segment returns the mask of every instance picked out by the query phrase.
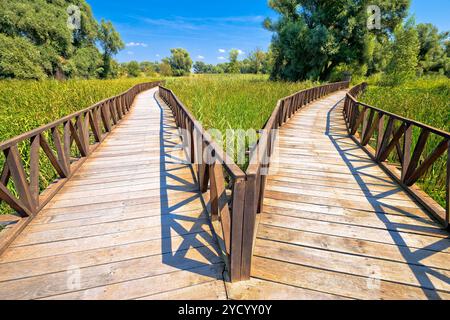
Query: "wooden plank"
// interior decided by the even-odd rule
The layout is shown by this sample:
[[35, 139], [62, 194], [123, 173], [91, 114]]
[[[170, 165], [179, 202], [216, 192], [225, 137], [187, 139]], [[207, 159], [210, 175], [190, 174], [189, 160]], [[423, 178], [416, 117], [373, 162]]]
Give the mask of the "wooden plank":
[[144, 298], [150, 295], [193, 286], [210, 281], [218, 277], [223, 271], [223, 265], [217, 264], [218, 265], [206, 266], [158, 275], [100, 287], [90, 289], [66, 294], [47, 298], [47, 299], [64, 300], [119, 300]]
[[202, 211], [187, 215], [189, 214], [179, 215], [171, 215], [148, 217], [117, 221], [110, 221], [93, 225], [88, 225], [63, 229], [55, 229], [51, 228], [46, 230], [27, 232], [19, 236], [15, 242], [13, 247], [30, 245], [75, 239], [91, 237], [102, 235], [153, 227], [160, 225], [165, 226], [172, 226], [177, 227], [178, 224], [183, 221], [194, 221], [200, 225], [207, 225], [207, 218]]
[[444, 239], [440, 237], [427, 236], [408, 233], [390, 231], [386, 230], [339, 224], [335, 223], [302, 219], [277, 215], [263, 214], [260, 223], [268, 225], [281, 227], [296, 230], [300, 230], [344, 237], [363, 240], [374, 241], [382, 243], [396, 245], [401, 248], [413, 248], [423, 250], [427, 250], [435, 252], [443, 252], [450, 253], [450, 239]]
[[228, 297], [233, 300], [280, 300], [348, 300], [347, 298], [322, 292], [302, 288], [287, 284], [282, 284], [275, 282], [253, 278], [250, 281], [231, 284], [227, 283], [227, 287]]
[[31, 246], [15, 247], [9, 247], [1, 257], [1, 263], [13, 262], [25, 260], [35, 259], [60, 255], [66, 255], [70, 253], [90, 250], [143, 241], [171, 238], [177, 236], [184, 236], [192, 234], [199, 234], [205, 232], [210, 232], [210, 228], [206, 225], [199, 225], [193, 222], [179, 222], [181, 229], [177, 230], [162, 230], [161, 226], [109, 234], [93, 237], [46, 243]]
[[257, 240], [257, 244], [255, 250], [255, 255], [261, 257], [310, 267], [369, 278], [376, 280], [381, 280], [424, 288], [431, 290], [440, 290], [449, 292], [450, 287], [450, 283], [444, 279], [449, 279], [450, 271], [431, 268], [428, 266], [410, 265], [402, 263], [383, 260], [335, 252], [327, 250], [316, 249], [266, 240]]
[[[180, 250], [187, 250], [192, 248], [211, 247], [215, 247], [211, 232], [205, 232], [185, 235], [180, 235], [165, 239], [155, 239], [133, 242], [129, 243], [125, 242], [121, 243], [117, 241], [110, 246], [101, 247], [97, 247], [93, 249], [74, 252], [58, 255], [11, 262], [0, 263], [0, 282], [9, 281], [66, 271], [70, 267], [75, 265], [79, 268], [83, 268], [101, 265], [133, 259], [137, 259], [160, 254], [174, 253]], [[164, 241], [171, 242], [171, 247], [162, 245]]]
[[422, 266], [428, 266], [434, 268], [446, 270], [450, 270], [448, 263], [448, 254], [439, 252], [430, 252], [426, 255], [422, 255], [422, 251], [403, 250], [395, 245], [390, 245], [372, 241], [348, 238], [337, 235], [330, 235], [298, 230], [290, 229], [269, 225], [262, 225], [258, 228], [258, 239], [264, 239], [302, 246], [351, 254], [359, 256], [368, 257], [417, 265]]
[[[13, 300], [28, 299], [36, 299], [59, 295], [75, 291], [79, 293], [79, 291], [119, 283], [175, 272], [181, 270], [187, 270], [201, 267], [214, 265], [220, 263], [220, 259], [217, 255], [211, 248], [203, 247], [180, 252], [176, 256], [172, 253], [128, 260], [114, 263], [83, 268], [81, 271], [82, 275], [79, 279], [79, 283], [75, 283], [71, 286], [68, 282], [68, 276], [73, 268], [61, 272], [17, 280], [0, 286], [0, 297], [3, 299]], [[49, 282], [53, 285], [48, 286]], [[77, 271], [74, 271], [75, 276]]]
[[317, 212], [313, 212], [295, 209], [289, 209], [278, 206], [267, 206], [264, 212], [271, 214], [275, 214], [285, 216], [294, 217], [311, 220], [331, 222], [357, 226], [374, 228], [411, 233], [447, 238], [448, 236], [448, 232], [439, 228], [439, 226], [437, 222], [422, 220], [415, 217], [411, 217], [400, 215], [375, 215], [371, 213], [357, 210], [351, 211], [347, 211], [343, 214], [333, 214]]
[[[403, 206], [397, 205], [394, 207], [380, 200], [373, 201], [371, 202], [367, 200], [350, 200], [334, 198], [319, 198], [315, 196], [311, 196], [298, 194], [287, 194], [282, 192], [267, 190], [266, 193], [266, 201], [269, 199], [280, 200], [285, 201], [286, 205], [292, 206], [296, 203], [306, 203], [312, 205], [326, 207], [343, 208], [357, 210], [361, 210], [386, 214], [398, 214], [404, 212], [410, 214], [427, 216], [427, 214], [419, 207], [413, 203], [409, 206]], [[415, 207], [411, 206], [415, 205]]]
[[214, 301], [219, 300], [227, 300], [227, 296], [224, 283], [222, 280], [217, 280], [215, 281], [207, 282], [196, 285], [192, 285], [184, 288], [178, 289], [144, 297], [137, 299], [140, 300], [171, 300], [169, 301], [185, 300], [187, 296], [191, 300], [201, 301], [204, 300]]
[[307, 289], [314, 290], [356, 299], [360, 299], [375, 300], [379, 299], [388, 300], [395, 300], [440, 299], [448, 300], [450, 296], [448, 293], [434, 291], [411, 286], [384, 281], [378, 281], [374, 279], [336, 272], [319, 269], [267, 259], [255, 257], [255, 259], [252, 275], [257, 278], [266, 279], [289, 285], [293, 285]]

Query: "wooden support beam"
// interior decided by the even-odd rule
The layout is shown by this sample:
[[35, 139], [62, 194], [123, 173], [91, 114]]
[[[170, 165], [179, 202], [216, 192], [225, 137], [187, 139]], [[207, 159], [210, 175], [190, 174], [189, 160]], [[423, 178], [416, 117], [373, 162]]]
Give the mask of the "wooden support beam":
[[11, 177], [14, 183], [16, 189], [19, 196], [20, 201], [29, 211], [34, 213], [35, 209], [34, 210], [35, 206], [26, 175], [21, 159], [17, 146], [16, 144], [10, 148], [5, 150], [4, 151], [7, 163], [11, 173]]
[[66, 178], [69, 176], [68, 175], [64, 168], [51, 149], [47, 141], [43, 135], [41, 133], [40, 138], [40, 145], [53, 167], [61, 178]]
[[416, 170], [427, 142], [430, 132], [427, 130], [423, 129], [419, 137], [418, 141], [416, 145], [411, 159], [409, 164], [406, 168], [406, 173], [404, 179], [404, 181], [409, 181], [412, 175]]

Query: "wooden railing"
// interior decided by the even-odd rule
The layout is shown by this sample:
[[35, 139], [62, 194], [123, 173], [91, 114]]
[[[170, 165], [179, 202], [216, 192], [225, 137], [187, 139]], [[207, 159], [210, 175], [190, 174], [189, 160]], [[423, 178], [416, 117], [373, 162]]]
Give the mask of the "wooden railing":
[[245, 174], [234, 162], [220, 146], [215, 143], [209, 134], [176, 96], [172, 91], [160, 86], [159, 90], [160, 96], [172, 110], [177, 125], [181, 130], [181, 136], [189, 159], [193, 167], [200, 190], [209, 200], [209, 206], [210, 216], [214, 230], [218, 237], [226, 262], [232, 282], [244, 280], [241, 270], [243, 264], [247, 264], [247, 244], [245, 240], [246, 221], [244, 219], [244, 208], [246, 184]]
[[[256, 228], [256, 221], [257, 213], [261, 212], [266, 177], [262, 169], [269, 167], [271, 148], [270, 139], [274, 138], [272, 129], [276, 129], [285, 123], [298, 110], [303, 106], [317, 99], [339, 90], [348, 88], [349, 82], [340, 82], [304, 90], [279, 101], [275, 110], [264, 129], [257, 145], [252, 149], [250, 165], [246, 173], [241, 170], [220, 146], [215, 143], [211, 137], [171, 90], [160, 86], [160, 96], [171, 109], [175, 118], [177, 125], [181, 130], [181, 134], [184, 146], [195, 172], [197, 181], [205, 199], [209, 199], [209, 209], [214, 230], [219, 238], [232, 282], [243, 281], [250, 279], [251, 265]], [[264, 155], [261, 159], [257, 155]]]
[[[432, 127], [371, 106], [358, 101], [357, 97], [366, 89], [367, 84], [363, 83], [351, 89], [347, 95], [344, 106], [344, 115], [349, 132], [356, 142], [360, 144], [377, 163], [440, 221], [445, 227], [449, 227], [449, 213], [450, 149], [450, 133]], [[443, 208], [415, 185], [421, 179], [426, 178], [426, 174], [441, 157], [447, 154], [445, 185], [446, 183], [446, 209]], [[433, 140], [431, 152], [425, 154], [426, 145]], [[413, 141], [413, 131], [419, 135], [417, 141]]]
[[254, 193], [255, 197], [255, 203], [252, 211], [254, 214], [263, 212], [263, 205], [266, 183], [267, 172], [268, 172], [273, 151], [274, 143], [276, 136], [276, 130], [282, 126], [299, 110], [304, 106], [314, 101], [337, 91], [349, 88], [349, 81], [333, 83], [301, 91], [278, 101], [277, 105], [271, 116], [262, 131], [259, 141], [254, 147], [251, 152], [250, 163], [246, 173], [248, 180], [255, 189]]
[[[4, 161], [0, 161], [0, 202], [4, 202], [23, 219], [16, 220], [14, 226], [0, 240], [0, 251], [8, 245], [30, 220], [46, 205], [87, 158], [129, 111], [137, 94], [145, 90], [158, 86], [159, 82], [138, 84], [121, 95], [106, 99], [92, 106], [51, 123], [18, 136], [0, 144], [0, 150], [4, 155]], [[56, 178], [46, 189], [42, 191], [42, 171], [41, 163], [46, 162], [55, 172]]]

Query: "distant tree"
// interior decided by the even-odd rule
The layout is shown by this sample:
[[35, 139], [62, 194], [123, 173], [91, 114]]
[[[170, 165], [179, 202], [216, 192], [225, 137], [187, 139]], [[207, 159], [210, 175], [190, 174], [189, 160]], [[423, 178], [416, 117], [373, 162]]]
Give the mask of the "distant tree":
[[438, 72], [444, 73], [448, 65], [449, 59], [447, 52], [446, 53], [445, 41], [448, 41], [449, 36], [449, 32], [440, 33], [436, 27], [429, 23], [427, 24], [418, 24], [417, 29], [420, 47], [419, 54], [419, 65], [420, 71], [425, 73]]
[[240, 68], [240, 73], [245, 74], [254, 73], [254, 69], [251, 61], [250, 58], [246, 58], [239, 62]]
[[272, 42], [273, 63], [272, 74], [273, 79], [295, 80], [314, 79], [328, 79], [333, 69], [341, 64], [356, 65], [365, 64], [364, 55], [366, 35], [369, 31], [366, 26], [367, 18], [366, 10], [369, 4], [379, 5], [382, 12], [383, 29], [374, 32], [379, 38], [387, 37], [392, 30], [400, 23], [407, 14], [409, 0], [366, 0], [356, 1], [352, 0], [334, 1], [302, 0], [270, 0], [269, 5], [281, 15], [277, 22], [267, 19], [264, 24], [267, 29], [275, 33]]
[[266, 58], [266, 53], [260, 49], [258, 47], [256, 50], [250, 53], [249, 57], [251, 68], [251, 72], [256, 74], [263, 73], [264, 66]]
[[163, 76], [172, 76], [173, 74], [172, 68], [168, 60], [169, 59], [163, 59], [163, 60], [159, 65], [159, 73]]
[[167, 61], [168, 63], [171, 67], [172, 72], [174, 76], [184, 76], [190, 74], [190, 73], [192, 66], [192, 59], [191, 59], [189, 54], [185, 49], [179, 48], [174, 48], [176, 49], [171, 49], [171, 55], [168, 59]]
[[141, 73], [141, 71], [139, 63], [136, 61], [132, 61], [127, 64], [127, 73], [129, 77], [139, 77]]
[[194, 73], [198, 74], [202, 74], [207, 73], [207, 64], [202, 61], [196, 61], [193, 66], [194, 72]]
[[102, 77], [107, 78], [111, 77], [111, 64], [112, 56], [116, 54], [125, 47], [120, 35], [114, 28], [111, 22], [102, 20], [99, 29], [99, 39], [101, 46], [103, 49], [103, 68]]
[[229, 54], [229, 61], [227, 71], [227, 73], [230, 73], [235, 74], [240, 73], [240, 67], [238, 59], [239, 53], [239, 51], [235, 49], [232, 49]]
[[155, 76], [156, 74], [156, 63], [147, 61], [144, 61], [139, 64], [140, 70], [143, 73], [147, 76]]
[[418, 59], [420, 47], [418, 32], [412, 23], [409, 22], [404, 25], [399, 25], [396, 29], [394, 33], [395, 38], [391, 48], [392, 53], [392, 57], [386, 69], [386, 72], [390, 79], [388, 80], [393, 84], [397, 84], [413, 77], [416, 75], [418, 64]]
[[214, 67], [213, 72], [213, 73], [220, 74], [226, 73], [228, 69], [228, 63], [220, 63], [222, 64], [218, 64]]

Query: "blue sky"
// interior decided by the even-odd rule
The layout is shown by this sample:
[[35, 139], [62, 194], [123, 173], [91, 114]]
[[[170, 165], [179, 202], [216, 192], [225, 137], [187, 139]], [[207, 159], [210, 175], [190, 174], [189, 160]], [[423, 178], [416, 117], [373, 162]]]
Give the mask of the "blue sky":
[[[210, 63], [224, 62], [228, 55], [229, 50], [234, 48], [240, 50], [242, 58], [257, 47], [266, 50], [270, 44], [271, 33], [262, 28], [262, 23], [265, 17], [276, 17], [275, 13], [267, 6], [267, 0], [232, 0], [220, 1], [208, 0], [134, 0], [122, 1], [100, 0], [87, 0], [91, 6], [95, 16], [98, 20], [104, 18], [113, 22], [127, 46], [116, 58], [121, 62], [136, 60], [141, 61], [146, 60], [155, 61], [170, 55], [170, 48], [180, 47], [185, 48], [189, 51], [194, 61], [200, 60]], [[450, 30], [448, 15], [450, 11], [450, 0], [412, 0], [411, 13], [415, 15], [416, 22], [431, 22], [438, 26], [440, 30]]]

